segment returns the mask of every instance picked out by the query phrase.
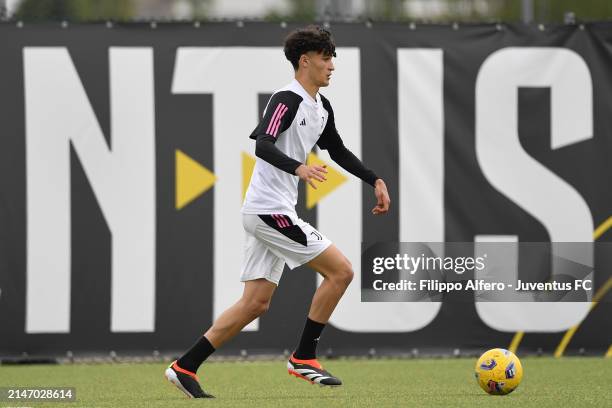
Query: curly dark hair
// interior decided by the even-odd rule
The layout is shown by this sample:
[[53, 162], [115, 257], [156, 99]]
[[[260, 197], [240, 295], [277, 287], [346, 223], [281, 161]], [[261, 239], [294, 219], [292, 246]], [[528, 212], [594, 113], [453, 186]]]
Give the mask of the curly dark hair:
[[327, 56], [336, 56], [335, 49], [335, 44], [330, 32], [322, 27], [314, 25], [310, 25], [304, 28], [297, 29], [289, 34], [285, 39], [284, 50], [285, 56], [297, 71], [300, 56], [311, 51], [322, 53]]

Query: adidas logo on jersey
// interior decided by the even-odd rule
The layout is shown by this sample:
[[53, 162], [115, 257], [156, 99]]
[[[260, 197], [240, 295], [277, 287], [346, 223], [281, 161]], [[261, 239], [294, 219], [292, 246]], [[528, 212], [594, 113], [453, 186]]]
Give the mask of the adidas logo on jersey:
[[301, 126], [306, 126], [306, 123], [305, 118], [298, 124]]

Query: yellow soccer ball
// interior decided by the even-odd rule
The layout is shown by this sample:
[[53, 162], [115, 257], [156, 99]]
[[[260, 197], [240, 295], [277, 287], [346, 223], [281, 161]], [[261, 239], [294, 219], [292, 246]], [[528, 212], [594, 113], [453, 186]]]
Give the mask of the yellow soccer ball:
[[521, 363], [517, 356], [513, 353], [505, 349], [497, 348], [486, 351], [478, 360], [475, 369], [475, 376], [478, 383], [483, 390], [492, 395], [505, 395], [515, 390], [521, 382], [523, 375], [523, 371]]

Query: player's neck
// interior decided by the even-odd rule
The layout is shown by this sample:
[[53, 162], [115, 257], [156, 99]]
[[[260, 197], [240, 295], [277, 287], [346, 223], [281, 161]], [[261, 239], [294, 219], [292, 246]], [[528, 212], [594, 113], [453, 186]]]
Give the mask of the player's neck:
[[316, 100], [316, 96], [320, 88], [320, 87], [308, 81], [307, 77], [296, 75], [295, 78], [309, 95], [315, 100]]

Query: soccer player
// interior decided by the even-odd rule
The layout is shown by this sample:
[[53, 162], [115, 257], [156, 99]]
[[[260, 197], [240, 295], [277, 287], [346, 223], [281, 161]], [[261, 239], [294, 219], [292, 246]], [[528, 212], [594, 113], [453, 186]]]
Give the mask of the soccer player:
[[346, 148], [335, 127], [333, 110], [329, 101], [318, 90], [328, 85], [334, 68], [332, 57], [336, 56], [334, 42], [329, 31], [313, 25], [293, 32], [285, 39], [284, 52], [295, 71], [295, 80], [274, 93], [268, 103], [262, 119], [250, 136], [255, 141], [256, 163], [242, 208], [243, 225], [246, 232], [245, 254], [241, 278], [244, 283], [244, 293], [236, 303], [223, 312], [203, 336], [182, 356], [171, 364], [165, 372], [166, 377], [189, 397], [200, 398], [213, 397], [200, 387], [196, 373], [201, 364], [217, 349], [237, 334], [245, 326], [266, 311], [286, 263], [291, 269], [306, 264], [325, 278], [315, 292], [300, 341], [287, 363], [289, 373], [313, 383], [328, 386], [342, 385], [341, 380], [324, 369], [316, 358], [316, 348], [321, 334], [332, 313], [353, 277], [351, 263], [324, 235], [298, 217], [295, 209], [300, 179], [317, 189], [317, 183], [326, 181], [327, 166], [303, 164], [315, 144], [321, 149], [328, 150], [331, 158], [343, 168], [372, 186], [377, 202], [372, 212], [375, 216], [388, 212], [390, 202], [385, 182], [363, 165], [361, 161]]

